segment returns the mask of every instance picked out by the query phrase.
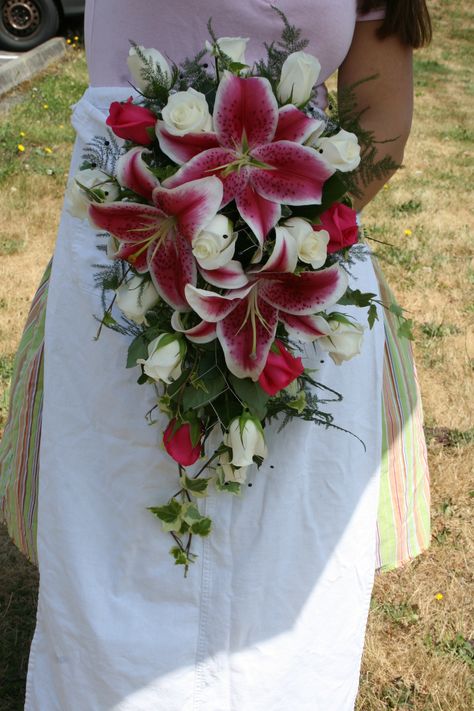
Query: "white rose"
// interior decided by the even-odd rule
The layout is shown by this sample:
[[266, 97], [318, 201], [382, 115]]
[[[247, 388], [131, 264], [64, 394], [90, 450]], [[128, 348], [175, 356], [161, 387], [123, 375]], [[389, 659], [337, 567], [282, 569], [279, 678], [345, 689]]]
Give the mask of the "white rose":
[[132, 320], [138, 324], [142, 324], [145, 320], [145, 313], [158, 302], [159, 296], [152, 282], [148, 279], [138, 276], [134, 276], [127, 282], [122, 284], [116, 291], [116, 303], [128, 319]]
[[203, 269], [212, 270], [226, 265], [233, 257], [235, 249], [235, 238], [233, 235], [233, 225], [231, 221], [223, 215], [216, 215], [203, 231], [201, 231], [193, 241], [192, 246], [192, 251], [194, 256], [199, 264]]
[[319, 344], [323, 351], [327, 352], [334, 362], [338, 365], [360, 353], [363, 337], [363, 327], [359, 324], [353, 324], [345, 323], [333, 320], [330, 320], [331, 333], [330, 335], [318, 338], [316, 342]]
[[329, 234], [326, 230], [314, 231], [311, 225], [306, 220], [295, 217], [285, 221], [284, 226], [287, 230], [294, 238], [297, 244], [298, 258], [303, 262], [311, 265], [315, 270], [324, 265], [327, 257], [327, 245], [330, 239]]
[[81, 219], [86, 219], [88, 212], [88, 208], [93, 201], [88, 195], [87, 190], [97, 189], [101, 191], [104, 202], [111, 202], [117, 199], [120, 193], [119, 185], [108, 175], [99, 169], [87, 169], [78, 171], [70, 183], [66, 193], [66, 206], [69, 213], [74, 217]]
[[223, 440], [225, 445], [229, 446], [232, 450], [232, 457], [231, 464], [237, 467], [245, 467], [252, 464], [254, 455], [264, 458], [267, 456], [267, 449], [260, 421], [246, 414], [244, 414], [231, 421], [229, 428], [229, 432], [225, 435]]
[[[142, 72], [146, 65], [137, 53], [135, 47], [131, 47], [129, 51], [129, 55], [127, 59], [127, 64], [132, 75], [135, 86], [141, 91], [147, 91], [148, 83], [144, 78]], [[171, 70], [164, 56], [157, 50], [152, 48], [148, 49], [142, 46], [137, 46], [145, 58], [151, 61], [155, 68], [159, 68], [168, 82], [171, 82]]]
[[321, 138], [316, 141], [316, 147], [320, 155], [323, 159], [331, 168], [344, 172], [349, 172], [357, 168], [360, 162], [360, 148], [356, 134], [341, 129], [338, 133], [330, 137]]
[[236, 482], [241, 484], [245, 483], [247, 475], [247, 467], [236, 467], [231, 464], [230, 457], [228, 452], [223, 452], [218, 459], [218, 471], [222, 472], [225, 482]]
[[312, 90], [318, 78], [321, 68], [320, 64], [316, 57], [302, 51], [298, 51], [289, 55], [283, 64], [281, 74], [280, 81], [277, 88], [277, 93], [278, 97], [282, 103], [289, 101], [298, 106], [303, 104], [310, 98]]
[[[217, 39], [217, 44], [220, 50], [231, 59], [234, 63], [246, 64], [245, 54], [246, 46], [250, 38], [234, 37], [223, 37]], [[206, 41], [205, 45], [208, 52], [214, 55], [217, 53], [210, 42]]]
[[165, 128], [172, 135], [182, 136], [191, 132], [209, 131], [212, 127], [212, 121], [205, 95], [191, 88], [186, 91], [177, 92], [169, 97], [168, 102], [162, 111], [162, 116]]
[[166, 383], [170, 383], [180, 377], [182, 370], [182, 362], [185, 352], [185, 346], [182, 340], [178, 338], [173, 334], [167, 333], [162, 333], [148, 345], [148, 359], [137, 359], [137, 364], [143, 364], [146, 375], [155, 380], [161, 380]]

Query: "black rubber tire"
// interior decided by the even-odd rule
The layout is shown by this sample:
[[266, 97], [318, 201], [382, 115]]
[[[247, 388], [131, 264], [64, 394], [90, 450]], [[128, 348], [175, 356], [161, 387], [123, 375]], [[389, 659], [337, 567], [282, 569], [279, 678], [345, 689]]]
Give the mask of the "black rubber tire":
[[19, 52], [31, 49], [55, 35], [59, 27], [60, 19], [58, 8], [53, 0], [0, 0], [0, 49]]

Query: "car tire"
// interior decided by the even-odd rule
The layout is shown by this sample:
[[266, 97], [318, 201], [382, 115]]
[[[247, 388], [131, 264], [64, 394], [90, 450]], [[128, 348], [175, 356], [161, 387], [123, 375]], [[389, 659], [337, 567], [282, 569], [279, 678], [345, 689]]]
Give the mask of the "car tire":
[[31, 49], [55, 35], [59, 27], [60, 19], [58, 8], [53, 0], [0, 0], [0, 49], [12, 51], [23, 51]]

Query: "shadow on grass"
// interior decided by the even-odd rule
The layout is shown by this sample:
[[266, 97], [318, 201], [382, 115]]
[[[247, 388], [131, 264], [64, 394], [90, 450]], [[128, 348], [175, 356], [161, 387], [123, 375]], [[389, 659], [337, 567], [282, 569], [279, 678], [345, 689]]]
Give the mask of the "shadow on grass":
[[38, 575], [35, 567], [30, 564], [11, 542], [4, 526], [0, 526], [0, 711], [22, 711], [24, 703], [24, 693], [30, 644], [35, 624], [38, 583]]

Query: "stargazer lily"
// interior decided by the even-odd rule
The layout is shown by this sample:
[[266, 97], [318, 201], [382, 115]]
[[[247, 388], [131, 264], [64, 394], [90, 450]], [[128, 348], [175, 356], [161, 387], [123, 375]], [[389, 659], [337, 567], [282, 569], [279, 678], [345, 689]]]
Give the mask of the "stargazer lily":
[[[292, 273], [297, 263], [296, 242], [286, 230], [277, 228], [275, 246], [269, 259], [263, 267], [246, 272], [250, 283], [244, 288], [233, 290], [223, 295], [197, 288], [191, 284], [186, 285], [185, 294], [189, 304], [205, 323], [216, 323], [216, 335], [223, 349], [227, 366], [232, 373], [240, 378], [248, 377], [256, 381], [264, 368], [270, 348], [275, 338], [278, 321], [286, 324], [287, 317], [291, 322], [291, 328], [295, 329], [299, 319], [303, 320], [337, 302], [347, 289], [347, 278], [344, 271], [337, 264], [322, 270], [297, 274]], [[316, 331], [317, 321], [312, 321], [312, 329]]]
[[149, 270], [154, 284], [160, 296], [177, 311], [189, 311], [189, 306], [185, 297], [185, 287], [187, 283], [195, 284], [197, 276], [196, 263], [192, 253], [192, 241], [215, 216], [222, 199], [222, 183], [215, 177], [209, 176], [172, 189], [167, 189], [157, 184], [151, 192], [152, 205], [122, 202], [105, 204], [92, 204], [89, 209], [89, 216], [94, 225], [109, 232], [122, 243], [114, 257], [126, 260], [140, 271]]
[[281, 204], [294, 205], [320, 204], [324, 182], [335, 172], [320, 157], [315, 149], [301, 145], [316, 129], [320, 122], [307, 116], [294, 106], [288, 105], [279, 109], [269, 81], [261, 77], [244, 78], [225, 72], [218, 86], [213, 116], [214, 132], [189, 133], [182, 136], [171, 135], [160, 120], [157, 125], [156, 130], [161, 149], [174, 161], [184, 165], [163, 184], [170, 188], [210, 175], [215, 175], [222, 181], [224, 189], [221, 208], [234, 199], [239, 213], [251, 228], [261, 245], [269, 232], [277, 223], [281, 215]]

